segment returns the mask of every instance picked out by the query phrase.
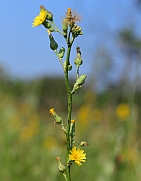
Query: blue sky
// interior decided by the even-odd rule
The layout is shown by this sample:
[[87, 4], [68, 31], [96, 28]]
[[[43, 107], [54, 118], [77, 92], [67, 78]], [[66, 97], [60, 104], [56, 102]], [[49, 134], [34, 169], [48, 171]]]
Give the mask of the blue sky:
[[[93, 0], [89, 1], [83, 0], [79, 1], [73, 0], [61, 0], [59, 1], [55, 0], [49, 1], [45, 0], [39, 1], [40, 0], [21, 1], [15, 0], [11, 1], [5, 0], [0, 2], [0, 64], [7, 69], [5, 70], [15, 77], [20, 78], [30, 78], [37, 77], [43, 75], [63, 75], [62, 70], [60, 65], [53, 51], [49, 47], [49, 43], [48, 36], [44, 27], [42, 26], [32, 28], [32, 22], [35, 16], [38, 15], [40, 5], [43, 5], [50, 11], [54, 14], [54, 20], [57, 26], [61, 29], [61, 22], [63, 17], [64, 17], [68, 7], [72, 8], [82, 16], [82, 20], [78, 25], [82, 27], [84, 35], [77, 38], [76, 39], [72, 49], [72, 53], [71, 58], [72, 64], [75, 57], [75, 50], [76, 46], [80, 46], [84, 63], [80, 72], [89, 74], [92, 70], [91, 68], [93, 61], [94, 53], [98, 46], [105, 45], [109, 47], [115, 47], [114, 41], [111, 40], [114, 38], [114, 33], [123, 26], [133, 24], [136, 28], [140, 15], [135, 12], [135, 9], [131, 0]], [[63, 37], [54, 33], [54, 36], [59, 45], [59, 47], [66, 46], [65, 41]], [[71, 74], [74, 74], [75, 70], [73, 70]], [[116, 53], [117, 50], [113, 48]], [[120, 65], [120, 62], [117, 63]]]

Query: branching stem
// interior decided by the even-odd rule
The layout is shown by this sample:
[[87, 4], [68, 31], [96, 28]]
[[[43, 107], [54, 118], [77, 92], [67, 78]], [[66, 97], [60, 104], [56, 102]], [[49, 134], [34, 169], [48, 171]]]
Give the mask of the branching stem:
[[69, 82], [68, 69], [70, 55], [71, 49], [71, 45], [73, 44], [68, 44], [68, 46], [66, 58], [66, 66], [64, 71], [65, 77], [65, 83], [67, 88], [68, 98], [68, 124], [67, 128], [66, 141], [67, 157], [67, 175], [68, 181], [71, 181], [70, 169], [69, 160], [69, 155], [71, 147], [70, 134], [70, 127], [71, 121], [72, 105], [72, 95], [70, 86]]

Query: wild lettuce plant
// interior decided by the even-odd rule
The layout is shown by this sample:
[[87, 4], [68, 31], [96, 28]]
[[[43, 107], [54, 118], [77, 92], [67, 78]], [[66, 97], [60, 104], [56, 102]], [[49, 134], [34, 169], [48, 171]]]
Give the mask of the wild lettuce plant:
[[[63, 132], [66, 136], [66, 164], [62, 164], [60, 156], [56, 158], [58, 166], [58, 170], [62, 173], [66, 181], [71, 181], [71, 165], [72, 165], [74, 161], [79, 167], [83, 164], [81, 163], [86, 161], [86, 154], [82, 148], [80, 147], [85, 146], [89, 145], [88, 144], [87, 142], [83, 141], [78, 145], [76, 147], [75, 142], [75, 134], [76, 136], [75, 129], [76, 122], [72, 117], [72, 98], [75, 92], [80, 88], [81, 88], [85, 81], [87, 76], [85, 74], [81, 75], [79, 75], [79, 69], [82, 64], [83, 63], [81, 54], [80, 47], [76, 47], [76, 57], [74, 61], [74, 65], [76, 66], [76, 79], [72, 88], [70, 85], [69, 78], [69, 71], [73, 70], [72, 69], [72, 66], [70, 60], [70, 55], [72, 46], [74, 41], [78, 36], [83, 34], [82, 32], [82, 28], [75, 23], [80, 20], [80, 17], [76, 15], [76, 14], [72, 12], [71, 8], [68, 8], [65, 18], [62, 21], [62, 30], [59, 30], [55, 23], [54, 24], [53, 14], [46, 9], [45, 8], [45, 7], [41, 5], [40, 8], [40, 13], [34, 19], [32, 24], [32, 28], [37, 26], [42, 25], [45, 27], [49, 37], [50, 47], [53, 50], [57, 57], [60, 63], [63, 70], [65, 82], [67, 93], [68, 105], [67, 120], [65, 121], [56, 113], [54, 108], [49, 109], [49, 113], [53, 116], [55, 120], [55, 124], [60, 125], [61, 128]], [[65, 39], [67, 48], [61, 47], [59, 50], [58, 44], [55, 40], [53, 36], [54, 32], [60, 33]], [[63, 60], [64, 57], [64, 62]]]

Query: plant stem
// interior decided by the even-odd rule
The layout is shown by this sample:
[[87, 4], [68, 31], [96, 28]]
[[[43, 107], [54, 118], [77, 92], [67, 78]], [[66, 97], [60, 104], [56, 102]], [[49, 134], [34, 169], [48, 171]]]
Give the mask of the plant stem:
[[64, 36], [64, 32], [63, 34], [57, 27], [54, 22], [55, 21], [51, 21], [52, 24], [56, 32], [60, 32], [59, 33]]
[[68, 44], [68, 46], [66, 58], [66, 66], [64, 71], [65, 77], [65, 83], [67, 88], [68, 98], [68, 123], [67, 128], [66, 141], [67, 157], [67, 175], [68, 181], [71, 181], [70, 167], [69, 162], [69, 155], [71, 147], [70, 137], [69, 133], [70, 135], [70, 127], [71, 121], [72, 105], [72, 97], [71, 90], [69, 82], [68, 69], [70, 55], [71, 49], [71, 45], [73, 44]]
[[58, 55], [57, 51], [54, 51], [62, 67], [63, 69], [63, 65], [62, 61]]
[[67, 177], [66, 176], [64, 172], [63, 175], [66, 181], [68, 181]]

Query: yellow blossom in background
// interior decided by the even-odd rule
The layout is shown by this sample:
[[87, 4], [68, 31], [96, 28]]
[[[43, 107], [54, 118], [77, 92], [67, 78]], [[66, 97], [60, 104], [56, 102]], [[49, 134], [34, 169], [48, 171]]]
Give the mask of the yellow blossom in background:
[[57, 142], [55, 138], [51, 136], [48, 136], [48, 138], [47, 136], [43, 142], [43, 147], [49, 149], [54, 148], [57, 144]]
[[47, 11], [43, 9], [40, 11], [40, 14], [34, 18], [32, 25], [32, 27], [38, 26], [42, 24], [43, 24], [46, 19], [47, 15]]
[[91, 111], [91, 115], [90, 115], [92, 119], [92, 120], [96, 121], [100, 121], [102, 117], [102, 112], [99, 108], [95, 108]]
[[135, 147], [130, 147], [132, 148], [128, 148], [127, 153], [127, 155], [125, 156], [127, 156], [129, 161], [132, 161], [132, 163], [137, 164], [137, 163], [139, 160], [140, 155], [140, 151], [137, 151], [139, 150]]
[[79, 120], [83, 127], [84, 125], [84, 128], [89, 121], [89, 117], [91, 113], [91, 107], [88, 105], [82, 105], [79, 110], [77, 115]]
[[93, 91], [89, 91], [85, 93], [85, 96], [84, 96], [87, 103], [93, 103], [96, 99], [96, 95]]
[[69, 160], [72, 161], [76, 161], [74, 162], [80, 166], [83, 164], [80, 162], [85, 162], [86, 160], [86, 153], [83, 152], [85, 151], [79, 148], [75, 148], [77, 147], [75, 145], [72, 149], [71, 151], [70, 149]]
[[116, 109], [116, 114], [118, 117], [119, 118], [123, 120], [126, 120], [128, 117], [130, 113], [130, 109], [128, 105], [129, 104], [125, 104], [121, 103], [123, 104], [118, 105]]
[[29, 122], [26, 126], [23, 127], [21, 131], [20, 138], [22, 142], [26, 142], [36, 135], [38, 133], [39, 125], [39, 121], [37, 121], [33, 120], [32, 122], [32, 120], [30, 121]]
[[32, 112], [33, 110], [33, 106], [31, 104], [24, 102], [22, 103], [17, 105], [17, 109], [19, 109], [17, 111], [21, 114], [18, 116], [25, 116], [26, 114], [26, 116]]

